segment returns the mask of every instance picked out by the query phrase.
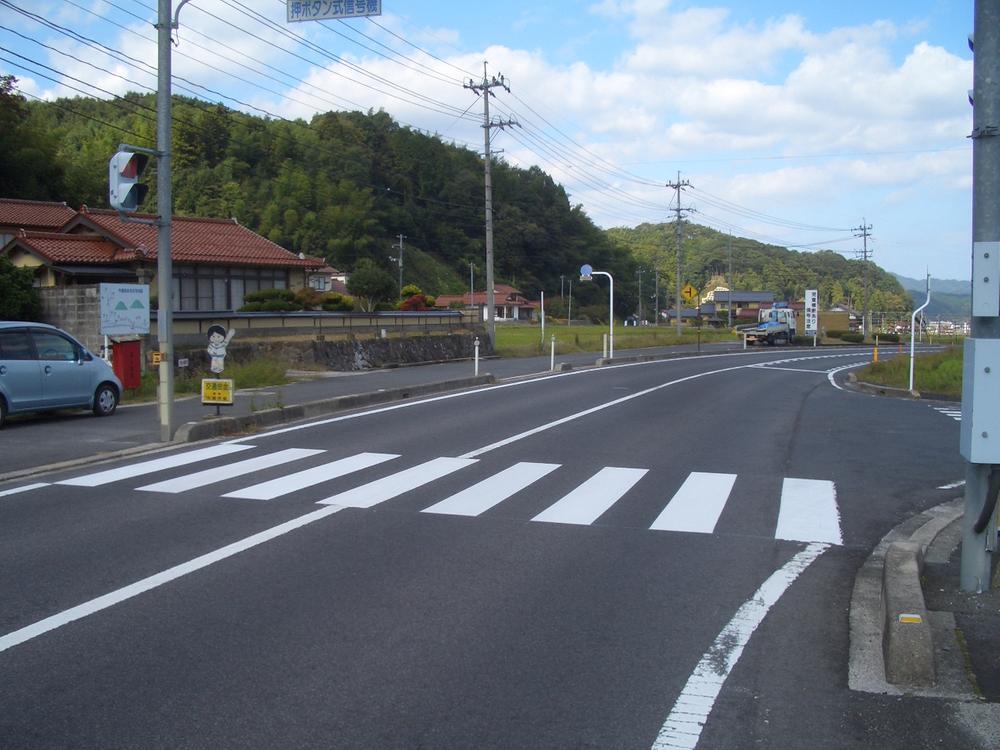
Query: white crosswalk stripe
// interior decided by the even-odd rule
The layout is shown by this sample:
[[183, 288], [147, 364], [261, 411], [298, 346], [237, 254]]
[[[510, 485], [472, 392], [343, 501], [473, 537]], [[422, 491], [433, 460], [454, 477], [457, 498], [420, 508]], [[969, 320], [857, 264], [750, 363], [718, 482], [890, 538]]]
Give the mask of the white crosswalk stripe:
[[[637, 497], [638, 505], [631, 512], [659, 511], [648, 528], [652, 531], [715, 534], [726, 507], [732, 502], [739, 478], [736, 473], [689, 472], [678, 488], [666, 497], [662, 508], [649, 508], [650, 489], [647, 485]], [[831, 481], [784, 477], [777, 503], [774, 539], [843, 545], [835, 484]], [[532, 518], [532, 522], [590, 526], [629, 494], [650, 472], [644, 468], [602, 467]], [[458, 516], [479, 516], [563, 468], [559, 463], [517, 462], [440, 499], [431, 497], [422, 513]], [[438, 457], [347, 489], [341, 489], [317, 503], [342, 507], [371, 508], [478, 463], [476, 458]], [[317, 485], [332, 483], [346, 476], [401, 458], [398, 454], [363, 452], [242, 486], [219, 497], [268, 501], [288, 497]], [[177, 476], [135, 488], [143, 492], [178, 494], [319, 456], [327, 451], [316, 449], [289, 448]], [[57, 484], [93, 487], [218, 459], [255, 447], [242, 444], [223, 444], [63, 480]]]
[[327, 504], [345, 507], [368, 508], [426, 484], [477, 462], [477, 459], [468, 459], [443, 457], [434, 459], [375, 481], [319, 501], [320, 504]]
[[737, 477], [733, 474], [722, 474], [699, 472], [692, 472], [651, 526], [651, 530], [682, 531], [704, 533], [712, 533], [725, 506]]
[[93, 487], [187, 465], [251, 449], [255, 446], [242, 444], [223, 444], [133, 464], [122, 467], [89, 474], [57, 482], [62, 485]]
[[366, 452], [257, 484], [225, 494], [223, 497], [263, 500], [270, 500], [373, 466], [392, 459], [399, 458], [398, 454], [367, 453]]
[[534, 517], [532, 521], [584, 525], [590, 525], [616, 502], [647, 473], [646, 469], [606, 467], [544, 511]]
[[209, 469], [137, 488], [142, 491], [170, 493], [175, 494], [251, 473], [322, 453], [323, 450], [293, 448]]
[[837, 545], [842, 545], [839, 514], [834, 483], [829, 481], [789, 478], [785, 478], [783, 482], [778, 519], [775, 535], [778, 539], [806, 542], [824, 542]]
[[559, 464], [520, 462], [482, 481], [423, 510], [422, 512], [466, 516], [478, 516], [558, 468]]
[[962, 419], [962, 411], [960, 407], [932, 407], [936, 411], [952, 418], [960, 422]]

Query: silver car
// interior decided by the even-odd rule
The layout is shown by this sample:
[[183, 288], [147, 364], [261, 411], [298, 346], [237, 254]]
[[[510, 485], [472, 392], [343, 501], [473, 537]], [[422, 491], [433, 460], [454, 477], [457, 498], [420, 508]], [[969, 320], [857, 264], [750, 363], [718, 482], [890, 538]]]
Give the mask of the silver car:
[[109, 365], [102, 359], [93, 355], [69, 334], [53, 326], [39, 323], [0, 321], [0, 427], [9, 414], [70, 408], [90, 408], [97, 416], [107, 416], [115, 412], [122, 392], [122, 384]]

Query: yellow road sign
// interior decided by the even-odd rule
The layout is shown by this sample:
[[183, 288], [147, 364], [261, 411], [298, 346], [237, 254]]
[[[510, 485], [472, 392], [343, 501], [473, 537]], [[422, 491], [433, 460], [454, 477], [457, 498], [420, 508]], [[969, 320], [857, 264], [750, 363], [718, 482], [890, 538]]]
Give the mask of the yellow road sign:
[[681, 291], [681, 296], [685, 301], [690, 302], [698, 296], [698, 291], [690, 284], [685, 284]]
[[233, 401], [234, 380], [230, 379], [202, 379], [201, 399], [203, 404], [231, 405]]
[[152, 364], [157, 365], [161, 364], [162, 360], [162, 354], [159, 350], [150, 352], [151, 356]]

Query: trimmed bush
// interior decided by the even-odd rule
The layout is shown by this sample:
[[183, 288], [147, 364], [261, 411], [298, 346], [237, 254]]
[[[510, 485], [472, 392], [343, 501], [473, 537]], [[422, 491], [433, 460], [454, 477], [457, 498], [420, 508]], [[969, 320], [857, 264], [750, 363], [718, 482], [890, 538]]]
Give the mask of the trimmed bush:
[[812, 345], [813, 341], [813, 337], [810, 335], [797, 335], [793, 337], [792, 343], [798, 345]]
[[353, 297], [336, 292], [330, 292], [322, 296], [321, 306], [324, 311], [339, 312], [352, 312], [355, 308], [355, 302]]
[[897, 333], [882, 333], [878, 335], [879, 341], [883, 343], [898, 343], [900, 340], [900, 335]]
[[825, 332], [826, 337], [831, 338], [840, 339], [847, 332], [840, 330], [829, 330]]
[[262, 303], [274, 300], [279, 300], [291, 303], [295, 301], [295, 292], [289, 289], [283, 289], [272, 288], [268, 289], [264, 289], [246, 294], [244, 298], [244, 302], [249, 303]]
[[844, 341], [851, 343], [863, 343], [865, 339], [863, 334], [850, 332], [845, 332], [839, 337]]

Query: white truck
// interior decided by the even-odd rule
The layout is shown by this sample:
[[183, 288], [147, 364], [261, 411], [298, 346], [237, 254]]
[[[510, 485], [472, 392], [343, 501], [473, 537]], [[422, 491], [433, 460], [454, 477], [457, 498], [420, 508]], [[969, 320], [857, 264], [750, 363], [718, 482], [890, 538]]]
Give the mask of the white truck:
[[778, 303], [770, 308], [762, 308], [759, 312], [759, 319], [756, 325], [744, 328], [739, 331], [745, 338], [746, 344], [753, 345], [757, 343], [775, 345], [779, 342], [789, 344], [797, 333], [795, 311]]

